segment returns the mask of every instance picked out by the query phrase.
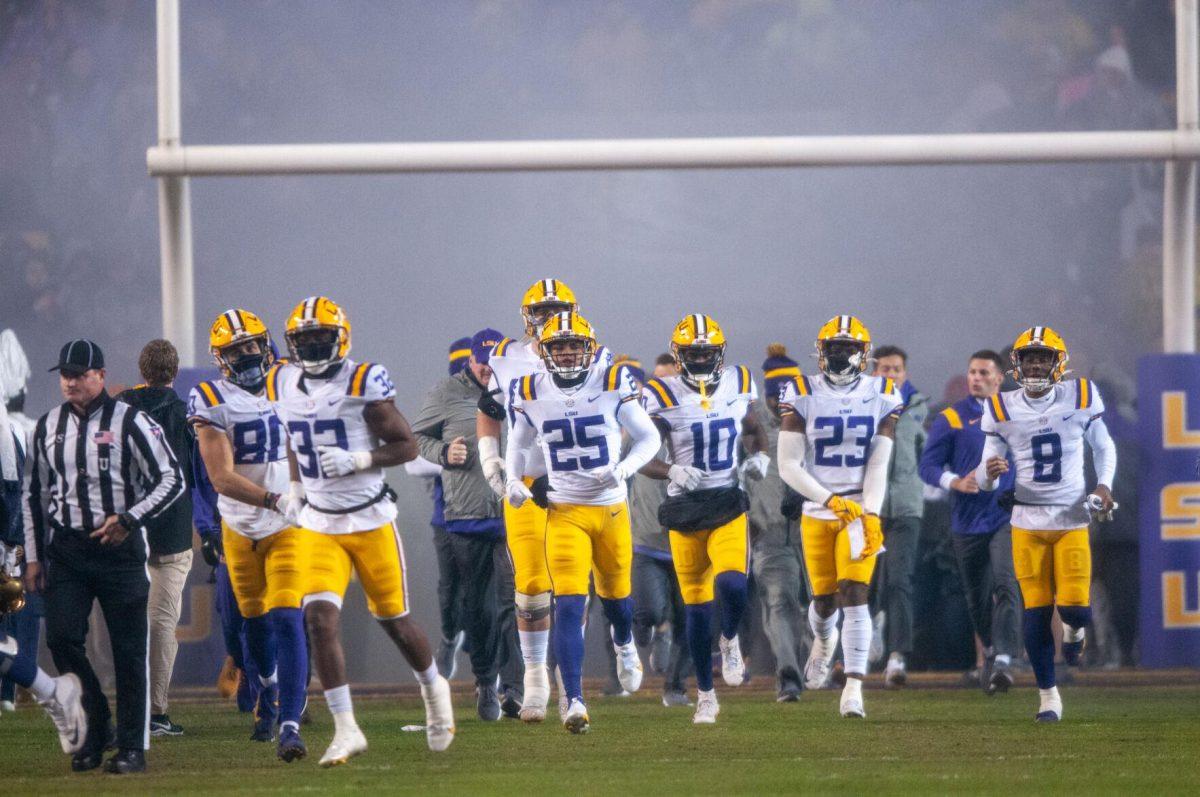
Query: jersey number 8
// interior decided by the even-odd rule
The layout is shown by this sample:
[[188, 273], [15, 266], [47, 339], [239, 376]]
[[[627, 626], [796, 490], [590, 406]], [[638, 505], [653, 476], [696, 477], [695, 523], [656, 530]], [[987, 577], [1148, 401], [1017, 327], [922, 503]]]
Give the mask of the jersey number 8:
[[1033, 481], [1039, 483], [1055, 483], [1061, 481], [1061, 459], [1062, 455], [1061, 438], [1057, 433], [1047, 433], [1034, 436], [1030, 439], [1034, 464]]

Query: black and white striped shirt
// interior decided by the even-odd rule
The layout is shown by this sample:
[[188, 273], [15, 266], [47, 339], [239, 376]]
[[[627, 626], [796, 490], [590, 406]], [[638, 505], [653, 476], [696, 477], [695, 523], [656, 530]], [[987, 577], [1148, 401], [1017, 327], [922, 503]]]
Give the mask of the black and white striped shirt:
[[107, 516], [124, 514], [136, 527], [167, 509], [187, 489], [180, 466], [164, 439], [161, 427], [145, 413], [115, 399], [104, 392], [88, 407], [86, 417], [65, 403], [38, 419], [26, 464], [24, 513], [27, 560], [40, 561], [55, 532], [69, 531], [88, 533], [102, 526]]

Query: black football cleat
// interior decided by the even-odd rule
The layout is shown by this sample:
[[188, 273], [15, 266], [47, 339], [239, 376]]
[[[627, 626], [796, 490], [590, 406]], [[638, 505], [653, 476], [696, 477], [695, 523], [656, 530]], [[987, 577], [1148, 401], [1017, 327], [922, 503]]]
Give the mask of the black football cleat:
[[991, 673], [986, 690], [987, 694], [991, 695], [1007, 693], [1014, 683], [1014, 678], [1009, 664], [996, 662], [991, 666]]
[[1086, 637], [1076, 642], [1070, 642], [1064, 641], [1062, 644], [1062, 653], [1065, 663], [1071, 666], [1077, 666], [1080, 664], [1082, 655], [1086, 645]]
[[139, 749], [121, 749], [104, 764], [104, 771], [111, 774], [127, 774], [145, 772], [146, 766], [144, 751]]
[[71, 768], [73, 772], [86, 772], [100, 767], [102, 762], [103, 750], [99, 749], [90, 749], [86, 748], [73, 755], [71, 761]]
[[1036, 715], [1035, 720], [1038, 723], [1056, 723], [1060, 721], [1060, 717], [1057, 711], [1048, 710], [1046, 711], [1041, 711]]
[[307, 749], [298, 732], [292, 728], [289, 723], [289, 727], [282, 728], [276, 756], [287, 764], [303, 758], [307, 756]]

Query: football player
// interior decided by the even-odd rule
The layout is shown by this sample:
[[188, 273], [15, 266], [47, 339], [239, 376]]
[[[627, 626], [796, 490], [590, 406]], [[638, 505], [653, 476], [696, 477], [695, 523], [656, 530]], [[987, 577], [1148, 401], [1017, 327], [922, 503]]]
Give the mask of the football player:
[[396, 391], [385, 366], [349, 359], [352, 327], [343, 309], [327, 297], [312, 296], [299, 303], [288, 317], [286, 335], [292, 362], [274, 367], [267, 376], [267, 394], [285, 424], [292, 457], [293, 476], [302, 482], [305, 503], [299, 513], [300, 527], [314, 531], [305, 558], [308, 574], [305, 616], [312, 643], [313, 657], [335, 725], [335, 736], [319, 763], [326, 767], [342, 764], [368, 747], [354, 716], [339, 631], [342, 600], [353, 571], [357, 574], [367, 598], [368, 608], [414, 670], [425, 705], [427, 743], [431, 750], [443, 751], [451, 744], [455, 730], [449, 683], [439, 674], [426, 636], [411, 616], [402, 542], [394, 522], [397, 512], [393, 494], [384, 481], [382, 469], [411, 461], [419, 452], [411, 427], [392, 401]]
[[301, 497], [291, 494], [282, 423], [265, 395], [266, 376], [275, 359], [268, 330], [258, 316], [244, 309], [230, 309], [218, 315], [210, 328], [210, 351], [223, 377], [201, 383], [190, 392], [188, 409], [206, 474], [216, 494], [222, 529], [220, 538], [232, 590], [244, 622], [246, 646], [261, 682], [251, 740], [267, 742], [274, 738], [276, 718], [281, 726], [277, 757], [289, 763], [308, 754], [298, 731], [306, 700], [308, 660], [301, 607], [306, 590], [300, 556], [304, 532], [294, 527]]
[[[619, 679], [625, 691], [636, 692], [642, 681], [642, 667], [632, 635], [631, 573], [632, 539], [627, 503], [627, 479], [650, 460], [659, 448], [661, 438], [639, 400], [639, 392], [627, 366], [605, 366], [596, 362], [597, 341], [589, 323], [573, 311], [558, 313], [543, 324], [539, 345], [546, 370], [521, 377], [513, 387], [509, 407], [514, 417], [506, 448], [506, 496], [517, 510], [533, 497], [524, 480], [537, 444], [548, 468], [549, 489], [545, 547], [546, 560], [555, 595], [554, 647], [568, 703], [563, 725], [574, 734], [588, 731], [589, 719], [581, 688], [581, 669], [584, 651], [583, 629], [590, 575], [594, 573], [595, 587], [612, 630]], [[629, 452], [621, 459], [622, 429], [631, 437]]]
[[869, 586], [883, 538], [879, 515], [885, 494], [895, 426], [903, 406], [898, 386], [889, 378], [865, 376], [871, 347], [870, 331], [855, 317], [839, 314], [822, 326], [815, 343], [820, 377], [798, 376], [785, 385], [780, 403], [781, 423], [778, 445], [778, 461], [781, 478], [806, 499], [800, 524], [805, 564], [814, 596], [808, 612], [814, 640], [805, 669], [805, 686], [819, 690], [829, 681], [831, 659], [838, 644], [838, 608], [845, 612], [841, 633], [847, 679], [839, 702], [842, 717], [865, 717], [862, 689], [872, 633], [872, 619], [867, 605]]
[[[515, 601], [519, 639], [525, 668], [523, 704], [519, 717], [526, 722], [544, 721], [550, 690], [547, 666], [552, 592], [545, 551], [546, 510], [531, 500], [516, 508], [506, 500], [504, 507], [507, 546], [513, 563], [515, 579]], [[546, 320], [560, 313], [578, 310], [574, 294], [564, 282], [553, 279], [543, 279], [535, 282], [524, 294], [520, 308], [526, 336], [520, 341], [504, 338], [491, 352], [488, 364], [493, 369], [487, 392], [481, 397], [476, 425], [481, 466], [494, 491], [503, 498], [505, 494], [504, 460], [500, 450], [501, 428], [507, 417], [510, 430], [512, 419], [505, 410], [510, 404], [513, 387], [521, 377], [546, 371], [538, 337]], [[527, 487], [547, 472], [539, 450], [534, 448], [526, 464], [524, 474]], [[601, 346], [594, 354], [596, 363], [604, 367], [611, 363], [611, 353]]]
[[728, 686], [742, 685], [747, 675], [737, 634], [747, 600], [748, 529], [746, 511], [749, 502], [738, 484], [737, 454], [740, 434], [748, 454], [744, 472], [755, 478], [765, 477], [769, 464], [766, 434], [750, 409], [758, 394], [749, 370], [746, 366], [725, 367], [726, 337], [717, 322], [709, 316], [693, 313], [675, 326], [669, 347], [680, 367], [679, 375], [648, 380], [644, 393], [649, 414], [668, 443], [671, 463], [656, 458], [640, 470], [643, 474], [668, 481], [668, 496], [659, 516], [666, 522], [669, 513], [678, 515], [682, 528], [671, 524], [669, 534], [672, 558], [686, 609], [686, 634], [697, 677], [698, 696], [693, 723], [714, 724], [720, 711], [712, 680], [711, 637], [714, 592], [721, 596], [721, 633], [719, 641], [723, 679]]
[[[1116, 449], [1103, 420], [1103, 403], [1096, 386], [1086, 379], [1063, 380], [1070, 357], [1062, 337], [1049, 327], [1036, 326], [1023, 331], [1011, 349], [1012, 373], [1021, 388], [991, 396], [980, 426], [986, 436], [982, 460], [975, 473], [980, 490], [994, 490], [997, 481], [1009, 468], [1005, 455], [1010, 452], [1016, 469], [1012, 529], [1014, 568], [1025, 605], [1023, 631], [1025, 646], [1039, 689], [1040, 701], [1037, 722], [1058, 722], [1063, 715], [1062, 701], [1055, 682], [1052, 616], [1056, 606], [1063, 624], [1063, 655], [1068, 664], [1077, 664], [1084, 645], [1084, 627], [1090, 620], [1091, 556], [1088, 529], [1092, 514], [1106, 520], [1115, 507], [1111, 492], [1117, 461]], [[1091, 449], [1098, 484], [1089, 496], [1085, 485], [1084, 440]]]

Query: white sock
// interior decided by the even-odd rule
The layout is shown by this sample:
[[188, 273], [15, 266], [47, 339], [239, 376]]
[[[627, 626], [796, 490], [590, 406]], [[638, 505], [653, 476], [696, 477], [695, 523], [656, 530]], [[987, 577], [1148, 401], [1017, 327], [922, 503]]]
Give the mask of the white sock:
[[995, 657], [995, 663], [1000, 665], [1004, 665], [1006, 666], [1011, 664], [1011, 659], [1010, 655], [1006, 654], [997, 654]]
[[40, 702], [51, 700], [54, 696], [56, 684], [55, 680], [42, 670], [38, 668], [33, 682], [29, 688], [30, 693]]
[[901, 667], [904, 667], [906, 663], [904, 655], [898, 652], [892, 652], [889, 656], [889, 664], [895, 664]]
[[842, 626], [842, 645], [846, 674], [866, 675], [867, 663], [872, 632], [872, 620], [868, 607], [865, 605], [844, 607], [844, 620]]
[[526, 667], [546, 664], [550, 631], [548, 630], [530, 631], [519, 630], [518, 635], [523, 659]]
[[265, 678], [260, 675], [258, 676], [260, 683], [263, 687], [269, 687], [276, 686], [278, 683], [277, 671], [274, 671], [269, 677]]
[[1076, 643], [1082, 641], [1085, 636], [1085, 627], [1074, 628], [1064, 623], [1063, 626], [1063, 642]]
[[828, 618], [822, 618], [817, 612], [815, 602], [810, 602], [808, 612], [808, 616], [810, 627], [816, 637], [823, 639], [828, 639], [836, 626], [838, 619], [838, 612], [836, 609]]
[[432, 686], [436, 681], [439, 674], [436, 661], [432, 660], [430, 665], [425, 671], [413, 671], [416, 678], [422, 686]]
[[286, 731], [289, 727], [294, 732], [299, 733], [299, 724], [294, 721], [285, 721], [281, 723], [280, 728], [281, 733]]
[[345, 685], [325, 690], [324, 695], [335, 724], [335, 732], [357, 728], [357, 724], [353, 713], [352, 702], [349, 685]]
[[1062, 699], [1056, 686], [1048, 689], [1038, 689], [1039, 693], [1040, 703], [1039, 710], [1042, 711], [1052, 710], [1057, 712], [1061, 719], [1062, 713]]

